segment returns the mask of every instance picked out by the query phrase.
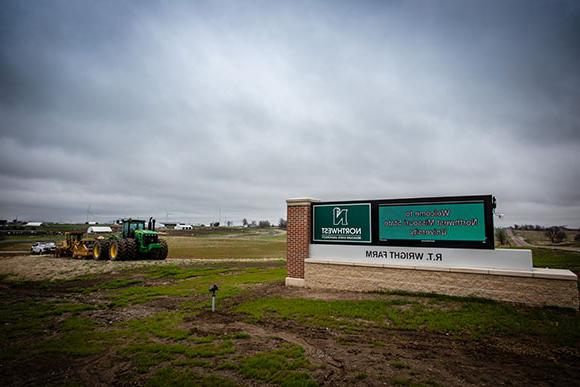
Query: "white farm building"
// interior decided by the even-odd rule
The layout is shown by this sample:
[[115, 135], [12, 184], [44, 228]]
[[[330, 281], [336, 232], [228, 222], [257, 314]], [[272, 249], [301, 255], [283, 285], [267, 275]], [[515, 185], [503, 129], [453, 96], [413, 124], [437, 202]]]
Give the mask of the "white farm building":
[[91, 234], [94, 233], [112, 233], [112, 231], [111, 227], [105, 226], [91, 226], [87, 229], [87, 233]]
[[193, 229], [192, 225], [188, 224], [177, 224], [174, 228], [174, 230], [191, 230]]

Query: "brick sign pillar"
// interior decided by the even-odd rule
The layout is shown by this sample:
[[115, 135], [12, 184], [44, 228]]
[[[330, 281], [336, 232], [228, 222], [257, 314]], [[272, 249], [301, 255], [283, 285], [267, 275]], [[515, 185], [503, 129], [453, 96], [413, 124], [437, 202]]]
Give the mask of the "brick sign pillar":
[[298, 199], [287, 199], [287, 269], [286, 286], [304, 286], [304, 260], [309, 257], [309, 248], [311, 236], [311, 203], [318, 201], [310, 198], [302, 198]]

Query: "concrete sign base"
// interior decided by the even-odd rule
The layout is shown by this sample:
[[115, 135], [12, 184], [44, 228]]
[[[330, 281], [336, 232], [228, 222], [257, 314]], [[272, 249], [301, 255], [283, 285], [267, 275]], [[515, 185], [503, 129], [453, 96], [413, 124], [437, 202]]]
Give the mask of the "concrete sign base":
[[446, 268], [485, 268], [509, 270], [532, 270], [532, 254], [530, 250], [505, 249], [486, 250], [476, 249], [415, 248], [410, 247], [335, 245], [311, 244], [309, 257], [317, 259], [330, 259], [338, 262], [342, 261], [399, 266]]
[[466, 268], [444, 268], [400, 266], [355, 262], [339, 260], [306, 259], [305, 265], [304, 287], [316, 289], [330, 289], [362, 292], [385, 291], [402, 291], [426, 293], [434, 293], [455, 296], [479, 297], [501, 301], [527, 304], [537, 306], [555, 306], [569, 308], [578, 310], [577, 276], [568, 270], [536, 269], [526, 271]]

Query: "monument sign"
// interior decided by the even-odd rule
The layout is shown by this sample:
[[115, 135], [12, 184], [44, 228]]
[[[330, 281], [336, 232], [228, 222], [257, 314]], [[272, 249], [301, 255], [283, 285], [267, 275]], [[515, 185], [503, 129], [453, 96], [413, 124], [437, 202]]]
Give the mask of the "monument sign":
[[494, 247], [493, 212], [496, 200], [490, 195], [378, 200], [334, 201], [323, 202], [307, 198], [288, 199], [287, 268], [286, 285], [291, 286], [364, 292], [382, 291], [430, 292], [455, 296], [481, 297], [502, 301], [573, 308], [578, 309], [577, 276], [568, 270], [533, 268], [531, 249], [503, 249]]

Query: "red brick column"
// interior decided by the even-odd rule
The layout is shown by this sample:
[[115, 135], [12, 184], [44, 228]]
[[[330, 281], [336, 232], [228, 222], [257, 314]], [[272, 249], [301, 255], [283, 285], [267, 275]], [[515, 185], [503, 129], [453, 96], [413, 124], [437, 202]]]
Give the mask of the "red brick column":
[[311, 236], [311, 203], [317, 200], [306, 198], [299, 199], [287, 199], [287, 271], [286, 286], [304, 286], [304, 260], [309, 257], [309, 248]]

